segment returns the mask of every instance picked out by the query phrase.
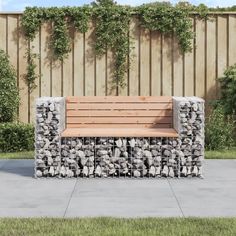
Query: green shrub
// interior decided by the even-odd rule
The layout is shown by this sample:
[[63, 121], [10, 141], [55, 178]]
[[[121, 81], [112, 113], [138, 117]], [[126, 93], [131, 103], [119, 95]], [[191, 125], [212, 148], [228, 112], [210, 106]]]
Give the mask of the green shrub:
[[33, 150], [34, 148], [34, 129], [33, 125], [29, 124], [17, 123], [1, 123], [0, 126], [0, 152], [11, 152], [20, 151]]
[[223, 106], [225, 114], [230, 115], [236, 115], [236, 64], [232, 66], [231, 66], [227, 69], [224, 72], [224, 76], [218, 79], [220, 83], [221, 93], [221, 97], [219, 101], [217, 102], [219, 103]]
[[19, 93], [17, 88], [16, 79], [16, 74], [14, 69], [10, 64], [8, 56], [6, 55], [4, 51], [0, 49], [0, 122], [10, 122], [14, 120], [19, 104]]
[[216, 150], [228, 148], [234, 145], [234, 123], [233, 119], [229, 116], [226, 117], [224, 113], [224, 109], [222, 106], [218, 106], [212, 110], [212, 112], [206, 121], [205, 132], [205, 139], [206, 149], [211, 150]]

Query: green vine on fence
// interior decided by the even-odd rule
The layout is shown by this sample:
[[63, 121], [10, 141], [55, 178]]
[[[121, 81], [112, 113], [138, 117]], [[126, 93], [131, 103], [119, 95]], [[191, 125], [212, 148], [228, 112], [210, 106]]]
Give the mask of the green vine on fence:
[[[71, 43], [76, 31], [83, 33], [87, 32], [89, 27], [89, 22], [93, 22], [94, 26], [95, 35], [94, 52], [98, 57], [104, 55], [108, 49], [112, 51], [115, 63], [114, 70], [114, 81], [116, 86], [124, 86], [124, 76], [129, 67], [129, 62], [128, 57], [131, 57], [132, 40], [129, 36], [129, 27], [131, 18], [134, 14], [138, 17], [141, 27], [153, 31], [158, 31], [169, 36], [173, 34], [177, 37], [182, 54], [192, 50], [191, 42], [194, 37], [190, 15], [196, 11], [201, 19], [207, 19], [209, 13], [215, 9], [207, 8], [203, 3], [198, 6], [194, 6], [186, 2], [180, 2], [174, 6], [166, 2], [159, 2], [141, 5], [137, 7], [123, 6], [117, 4], [112, 0], [97, 0], [91, 4], [80, 7], [52, 7], [48, 8], [36, 7], [27, 7], [23, 14], [21, 24], [28, 42], [33, 41], [43, 22], [51, 22], [52, 28], [50, 38], [50, 50], [51, 48], [55, 59], [63, 61], [68, 55], [71, 50]], [[29, 88], [37, 77], [33, 72], [36, 67], [34, 63], [35, 57], [30, 56], [30, 50], [27, 50], [28, 57], [31, 64], [28, 67], [28, 71], [27, 75]], [[221, 10], [218, 7], [216, 10]]]

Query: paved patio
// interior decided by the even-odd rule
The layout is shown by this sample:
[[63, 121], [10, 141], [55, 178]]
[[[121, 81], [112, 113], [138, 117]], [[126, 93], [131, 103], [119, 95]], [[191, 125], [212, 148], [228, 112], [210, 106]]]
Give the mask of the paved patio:
[[163, 217], [178, 217], [197, 216], [201, 217], [236, 216], [236, 160], [209, 160], [205, 161], [205, 179], [96, 179], [33, 179], [33, 160], [0, 160], [0, 217], [83, 217], [103, 216], [126, 217], [152, 217], [156, 216]]

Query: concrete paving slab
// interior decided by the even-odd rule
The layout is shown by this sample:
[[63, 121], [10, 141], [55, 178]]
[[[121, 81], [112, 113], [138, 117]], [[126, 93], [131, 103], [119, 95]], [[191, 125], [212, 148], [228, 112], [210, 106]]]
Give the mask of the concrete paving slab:
[[152, 179], [98, 179], [84, 180], [82, 179], [77, 182], [76, 188], [72, 197], [66, 213], [66, 217], [74, 217], [78, 216], [82, 217], [99, 216], [133, 217], [158, 216], [169, 216], [170, 213], [173, 216], [182, 216], [181, 211], [177, 204], [176, 200], [173, 195], [167, 180], [163, 179], [158, 180]]
[[34, 160], [0, 160], [0, 217], [85, 217], [100, 216], [133, 217], [158, 216], [165, 217], [197, 216], [202, 217], [217, 217], [222, 216], [229, 217], [236, 216], [236, 206], [235, 202], [236, 196], [236, 160], [205, 160], [205, 179], [189, 178], [183, 179], [76, 179], [37, 179], [33, 178], [34, 164]]

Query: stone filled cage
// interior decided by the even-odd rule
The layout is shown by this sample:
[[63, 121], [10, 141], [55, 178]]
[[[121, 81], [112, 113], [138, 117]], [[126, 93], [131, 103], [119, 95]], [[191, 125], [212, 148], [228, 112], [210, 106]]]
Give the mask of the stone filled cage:
[[153, 178], [166, 177], [202, 177], [202, 166], [204, 158], [204, 100], [196, 97], [173, 97], [173, 115], [174, 127], [178, 134], [178, 138], [164, 137], [91, 137], [61, 137], [61, 133], [65, 127], [65, 98], [61, 97], [43, 97], [37, 99], [36, 112], [35, 151], [35, 177], [59, 177], [63, 178], [68, 177], [124, 177], [129, 178], [133, 177], [138, 178], [149, 177]]

